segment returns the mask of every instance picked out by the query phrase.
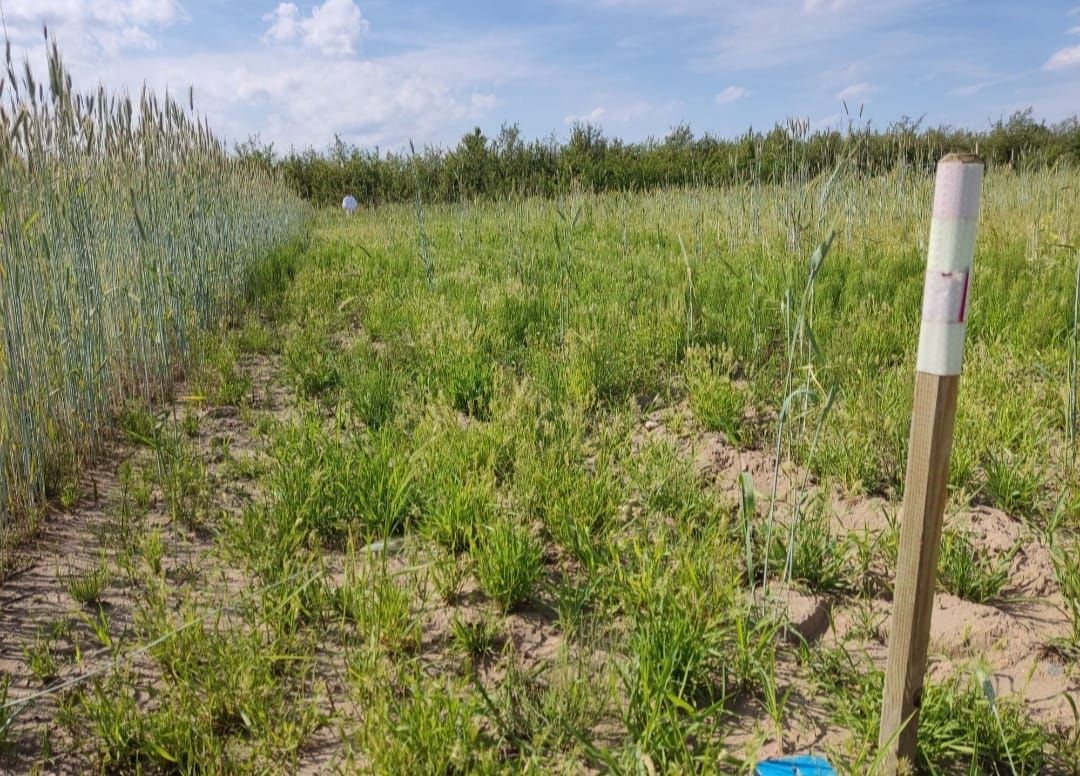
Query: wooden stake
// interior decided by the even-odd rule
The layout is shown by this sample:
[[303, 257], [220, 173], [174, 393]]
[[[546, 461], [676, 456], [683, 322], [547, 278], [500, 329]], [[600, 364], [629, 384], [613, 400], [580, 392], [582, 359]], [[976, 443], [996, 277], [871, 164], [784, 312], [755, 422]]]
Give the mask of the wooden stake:
[[944, 509], [947, 497], [948, 474], [965, 334], [971, 271], [983, 168], [981, 161], [971, 154], [950, 154], [938, 164], [923, 303], [913, 411], [901, 522], [899, 550], [879, 740], [886, 774], [899, 774], [902, 761], [914, 766], [919, 711], [921, 703]]

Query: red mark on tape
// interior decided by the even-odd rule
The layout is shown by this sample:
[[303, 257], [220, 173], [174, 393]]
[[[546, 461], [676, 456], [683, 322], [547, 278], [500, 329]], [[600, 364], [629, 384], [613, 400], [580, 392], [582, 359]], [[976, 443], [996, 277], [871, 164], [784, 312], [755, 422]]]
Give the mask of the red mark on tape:
[[931, 270], [927, 272], [924, 290], [922, 321], [937, 323], [965, 323], [967, 318], [970, 271], [948, 272]]

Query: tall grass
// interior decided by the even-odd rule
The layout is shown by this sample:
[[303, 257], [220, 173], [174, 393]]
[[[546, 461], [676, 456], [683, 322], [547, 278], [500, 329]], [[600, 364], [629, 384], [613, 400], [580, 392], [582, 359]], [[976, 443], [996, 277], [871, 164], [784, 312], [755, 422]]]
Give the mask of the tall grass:
[[99, 434], [122, 404], [133, 397], [150, 401], [168, 392], [187, 353], [194, 332], [217, 321], [238, 296], [257, 261], [295, 234], [308, 209], [267, 173], [228, 156], [205, 122], [173, 98], [159, 99], [145, 89], [137, 100], [105, 91], [77, 94], [54, 42], [48, 56], [48, 83], [39, 83], [29, 63], [18, 69], [7, 46], [7, 73], [0, 83], [0, 390], [0, 558], [19, 516], [32, 515], [50, 491], [69, 481], [99, 447]]

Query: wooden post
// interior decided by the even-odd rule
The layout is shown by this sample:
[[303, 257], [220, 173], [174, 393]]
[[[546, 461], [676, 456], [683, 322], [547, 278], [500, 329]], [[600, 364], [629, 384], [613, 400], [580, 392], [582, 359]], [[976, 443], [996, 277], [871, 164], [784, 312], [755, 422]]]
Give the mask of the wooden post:
[[982, 162], [972, 154], [950, 154], [940, 161], [937, 169], [920, 332], [914, 402], [900, 530], [899, 550], [879, 740], [879, 747], [884, 750], [884, 774], [898, 774], [902, 760], [914, 765], [919, 711], [921, 703], [944, 509], [946, 501], [950, 457], [968, 309], [968, 298], [983, 170]]

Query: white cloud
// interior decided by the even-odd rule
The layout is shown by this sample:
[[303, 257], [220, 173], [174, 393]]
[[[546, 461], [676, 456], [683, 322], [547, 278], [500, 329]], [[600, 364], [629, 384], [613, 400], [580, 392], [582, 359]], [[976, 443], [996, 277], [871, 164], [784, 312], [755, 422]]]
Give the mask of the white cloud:
[[912, 30], [927, 11], [943, 4], [944, 0], [876, 0], [871, 3], [852, 0], [647, 0], [586, 0], [595, 6], [642, 14], [676, 16], [694, 20], [695, 28], [707, 41], [694, 56], [701, 69], [716, 71], [759, 69], [817, 60], [857, 47], [873, 46], [873, 51], [899, 49], [909, 57], [913, 48], [924, 43]]
[[715, 101], [717, 105], [723, 105], [733, 103], [748, 96], [750, 92], [742, 86], [728, 86], [716, 95]]
[[569, 114], [564, 117], [564, 124], [571, 125], [580, 122], [594, 124], [599, 122], [604, 116], [606, 112], [604, 106], [599, 106], [584, 114]]
[[275, 10], [262, 18], [271, 23], [264, 36], [265, 42], [289, 42], [298, 40], [305, 46], [316, 49], [326, 54], [351, 54], [362, 35], [368, 31], [369, 25], [354, 0], [326, 0], [321, 4], [314, 7], [309, 16], [302, 16], [298, 6], [291, 2], [281, 2]]
[[842, 101], [865, 100], [869, 95], [879, 91], [878, 87], [866, 82], [860, 82], [848, 86], [841, 90], [835, 95], [835, 99]]
[[8, 0], [4, 4], [5, 19], [13, 42], [26, 45], [40, 43], [42, 26], [47, 26], [53, 37], [60, 39], [67, 54], [77, 57], [96, 51], [112, 57], [124, 49], [152, 50], [158, 46], [155, 33], [188, 18], [178, 0]]
[[1061, 70], [1080, 66], [1080, 45], [1063, 48], [1054, 53], [1044, 64], [1041, 68], [1045, 71]]
[[300, 33], [300, 15], [298, 7], [293, 3], [283, 2], [272, 12], [262, 17], [266, 21], [270, 21], [271, 25], [264, 35], [264, 41], [287, 41], [295, 39]]
[[5, 17], [9, 23], [24, 21], [36, 23], [45, 20], [53, 23], [68, 22], [92, 22], [108, 26], [120, 27], [130, 25], [153, 25], [164, 26], [186, 18], [182, 6], [175, 0], [9, 0], [4, 6]]
[[564, 117], [564, 124], [571, 125], [578, 122], [595, 124], [606, 123], [627, 123], [643, 116], [653, 110], [653, 106], [646, 101], [639, 99], [630, 99], [612, 98], [612, 99], [584, 114], [571, 114]]
[[498, 109], [497, 88], [517, 86], [545, 72], [526, 41], [507, 33], [441, 42], [418, 42], [413, 50], [391, 56], [327, 58], [314, 51], [300, 51], [284, 57], [276, 46], [215, 53], [204, 52], [171, 56], [140, 56], [134, 77], [131, 60], [114, 59], [91, 71], [75, 70], [76, 86], [92, 86], [99, 78], [112, 87], [136, 87], [144, 80], [158, 93], [186, 94], [188, 84], [194, 84], [196, 110], [206, 115], [215, 131], [228, 142], [243, 140], [256, 129], [264, 142], [273, 142], [278, 150], [325, 145], [337, 133], [348, 141], [371, 147], [403, 149], [411, 139], [420, 144], [451, 141]]
[[842, 10], [852, 4], [852, 0], [805, 0], [804, 5], [804, 11], [808, 13], [814, 13], [819, 11], [834, 12]]
[[493, 110], [496, 106], [498, 102], [496, 96], [490, 93], [473, 93], [470, 97], [470, 105], [475, 111], [486, 112]]
[[809, 121], [809, 128], [814, 131], [827, 130], [837, 130], [842, 129], [842, 122], [843, 116], [838, 113], [834, 113], [815, 119]]
[[1072, 35], [1080, 35], [1080, 26], [1075, 26], [1067, 30], [1067, 34]]
[[951, 88], [947, 93], [950, 96], [968, 97], [973, 96], [990, 87], [997, 85], [1001, 81], [993, 80], [988, 80], [958, 87]]

